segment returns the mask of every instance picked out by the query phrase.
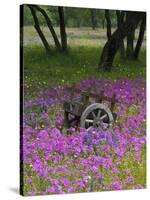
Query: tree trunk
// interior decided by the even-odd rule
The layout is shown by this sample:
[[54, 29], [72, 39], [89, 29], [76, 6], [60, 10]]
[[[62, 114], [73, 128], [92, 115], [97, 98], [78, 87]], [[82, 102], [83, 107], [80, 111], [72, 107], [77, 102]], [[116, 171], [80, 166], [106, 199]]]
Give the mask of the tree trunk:
[[29, 9], [30, 8], [32, 16], [33, 16], [34, 21], [35, 25], [34, 26], [43, 44], [47, 52], [50, 52], [50, 47], [41, 29], [40, 28], [39, 22], [34, 8], [32, 5], [28, 5]]
[[137, 26], [143, 16], [143, 12], [129, 12], [129, 16], [124, 23], [123, 22], [119, 29], [118, 27], [117, 29], [112, 35], [110, 39], [110, 40], [107, 41], [103, 49], [98, 66], [99, 70], [101, 68], [105, 70], [111, 70], [114, 58], [118, 49], [119, 49], [120, 45], [120, 44], [125, 37], [126, 37], [128, 33], [133, 31], [135, 26], [133, 25], [136, 25]]
[[[132, 59], [133, 58], [134, 46], [135, 31], [135, 25], [133, 24], [134, 29], [133, 30], [128, 32], [127, 39], [127, 45], [126, 54], [127, 58]], [[126, 15], [127, 21], [128, 19], [129, 17], [130, 19], [130, 15], [128, 11]]]
[[107, 37], [109, 41], [111, 37], [111, 22], [110, 17], [109, 10], [105, 10], [105, 15], [107, 27]]
[[139, 33], [138, 39], [137, 42], [134, 53], [134, 59], [137, 59], [139, 55], [140, 50], [144, 37], [145, 30], [146, 26], [146, 14], [145, 14], [141, 22]]
[[64, 13], [63, 7], [58, 7], [59, 18], [60, 22], [60, 33], [61, 37], [62, 49], [63, 51], [67, 50], [67, 37], [65, 29], [65, 26]]
[[91, 15], [91, 22], [92, 28], [94, 31], [97, 25], [96, 17], [95, 10], [92, 9], [90, 13]]
[[80, 28], [81, 26], [81, 21], [79, 19], [75, 19], [77, 20], [77, 27]]
[[[116, 10], [117, 22], [117, 26], [119, 29], [121, 25], [124, 21], [124, 11], [122, 11]], [[120, 45], [120, 52], [121, 58], [124, 58], [125, 56], [125, 52], [124, 41], [123, 39]]]
[[126, 54], [127, 58], [132, 59], [133, 57], [134, 48], [134, 44], [135, 30], [131, 31], [133, 32], [128, 33], [127, 38], [127, 45]]
[[41, 13], [44, 17], [46, 21], [48, 27], [51, 33], [54, 40], [56, 46], [59, 51], [61, 48], [61, 46], [57, 36], [54, 29], [51, 21], [49, 17], [45, 11], [45, 10], [36, 5], [33, 6], [36, 8], [40, 13], [41, 11]]
[[105, 20], [103, 18], [101, 22], [102, 22], [102, 28], [105, 29]]

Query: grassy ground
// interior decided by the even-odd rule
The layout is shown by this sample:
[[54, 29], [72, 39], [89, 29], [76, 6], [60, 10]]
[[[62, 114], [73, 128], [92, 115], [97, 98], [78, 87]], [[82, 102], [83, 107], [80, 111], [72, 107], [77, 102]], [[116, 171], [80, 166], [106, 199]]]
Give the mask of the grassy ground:
[[[82, 27], [78, 28], [66, 28], [67, 36], [69, 44], [70, 45], [74, 47], [75, 46], [81, 45], [92, 46], [98, 46], [96, 47], [102, 46], [104, 45], [107, 39], [106, 33], [106, 29], [98, 28], [97, 28], [94, 30], [93, 31], [91, 27]], [[25, 26], [24, 29], [24, 44], [26, 45], [36, 43], [36, 44], [40, 43], [39, 37], [35, 30], [33, 26]], [[46, 27], [41, 27], [41, 28], [47, 39], [51, 44], [55, 44], [54, 43], [48, 28]], [[56, 33], [60, 40], [60, 32], [58, 27], [55, 27], [55, 29]], [[136, 41], [138, 36], [139, 30], [137, 29], [135, 33], [135, 43]], [[147, 46], [146, 45], [146, 34], [144, 38], [143, 47]], [[115, 31], [114, 27], [113, 29], [112, 27], [112, 32]]]
[[40, 46], [33, 46], [31, 47], [25, 47], [24, 52], [25, 63], [24, 70], [25, 80], [25, 84], [31, 92], [35, 91], [42, 87], [46, 87], [50, 85], [61, 84], [68, 82], [75, 82], [82, 79], [87, 78], [94, 77], [102, 79], [102, 78], [107, 79], [117, 79], [123, 77], [127, 77], [131, 78], [140, 75], [145, 76], [145, 51], [143, 50], [140, 55], [139, 61], [121, 60], [117, 54], [114, 64], [114, 66], [111, 72], [98, 71], [97, 66], [101, 49], [97, 47], [86, 47], [84, 46], [76, 47], [73, 49], [70, 48], [68, 52], [64, 54], [58, 52], [54, 52], [50, 55], [45, 54], [44, 49]]
[[[98, 29], [94, 31], [89, 28], [73, 29], [67, 29], [68, 35], [68, 44], [69, 48], [67, 53], [60, 53], [53, 49], [50, 55], [46, 54], [44, 49], [40, 42], [39, 38], [36, 33], [33, 27], [25, 27], [24, 30], [24, 80], [25, 80], [24, 84], [29, 90], [31, 95], [39, 89], [52, 85], [76, 82], [82, 79], [93, 77], [104, 79], [116, 79], [124, 77], [132, 78], [140, 75], [145, 76], [146, 54], [144, 45], [143, 47], [138, 61], [124, 60], [120, 59], [119, 52], [116, 57], [112, 71], [108, 72], [98, 71], [97, 66], [102, 48], [105, 41], [106, 40], [104, 30]], [[48, 30], [45, 28], [43, 28], [47, 36]], [[58, 32], [58, 29], [55, 30]], [[38, 40], [38, 42], [35, 41]]]

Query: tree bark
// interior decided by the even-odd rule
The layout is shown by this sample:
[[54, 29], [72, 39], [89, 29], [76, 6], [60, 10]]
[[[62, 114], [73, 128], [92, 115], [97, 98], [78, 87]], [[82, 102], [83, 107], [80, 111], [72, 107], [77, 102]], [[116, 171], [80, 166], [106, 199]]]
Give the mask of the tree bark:
[[56, 46], [59, 51], [61, 48], [61, 46], [57, 36], [54, 29], [51, 21], [49, 17], [45, 11], [45, 10], [36, 5], [33, 6], [36, 8], [40, 13], [41, 11], [41, 13], [44, 17], [46, 21], [48, 27], [51, 33], [54, 40]]
[[132, 32], [128, 33], [127, 38], [127, 45], [126, 54], [127, 58], [132, 59], [133, 58], [134, 46], [134, 41], [135, 31], [133, 30]]
[[[134, 24], [133, 25], [134, 29], [133, 30], [128, 32], [127, 39], [127, 45], [126, 54], [127, 58], [132, 59], [133, 58], [134, 46], [135, 31], [135, 27], [136, 28]], [[129, 12], [127, 12], [126, 17], [128, 21], [128, 16], [130, 18]]]
[[50, 52], [50, 47], [41, 29], [39, 23], [35, 10], [33, 6], [32, 5], [28, 5], [29, 9], [30, 8], [32, 16], [33, 16], [34, 21], [35, 25], [34, 26], [43, 44], [47, 52]]
[[119, 29], [118, 27], [117, 29], [112, 35], [110, 39], [110, 40], [107, 41], [103, 49], [98, 66], [99, 70], [101, 68], [105, 70], [111, 70], [114, 58], [118, 49], [119, 49], [120, 45], [120, 44], [125, 37], [126, 37], [128, 33], [133, 31], [135, 26], [137, 26], [143, 16], [143, 12], [129, 12], [130, 17], [128, 17], [124, 23], [123, 22]]
[[103, 18], [101, 22], [102, 22], [102, 28], [105, 29], [105, 20]]
[[[119, 29], [121, 25], [124, 21], [124, 11], [122, 11], [116, 10], [117, 22], [117, 26]], [[125, 53], [124, 40], [122, 40], [120, 44], [120, 52], [121, 58], [124, 58], [125, 57]]]
[[78, 28], [82, 27], [81, 26], [81, 21], [78, 19], [76, 19], [76, 23]]
[[111, 22], [110, 17], [109, 10], [105, 10], [105, 15], [107, 27], [107, 37], [109, 41], [111, 37]]
[[139, 33], [139, 34], [136, 46], [134, 52], [134, 59], [138, 59], [139, 54], [142, 44], [144, 37], [145, 30], [146, 26], [146, 12], [141, 22]]
[[65, 28], [65, 24], [64, 13], [63, 7], [58, 7], [59, 18], [60, 22], [60, 33], [61, 37], [62, 49], [63, 51], [67, 50], [67, 37]]
[[92, 28], [94, 31], [97, 25], [96, 17], [95, 10], [92, 9], [90, 13], [91, 15], [91, 22]]

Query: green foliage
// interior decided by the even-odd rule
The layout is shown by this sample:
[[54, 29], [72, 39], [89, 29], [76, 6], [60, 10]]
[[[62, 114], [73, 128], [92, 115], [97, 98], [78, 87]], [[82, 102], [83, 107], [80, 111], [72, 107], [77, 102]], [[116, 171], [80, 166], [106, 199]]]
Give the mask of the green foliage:
[[33, 25], [34, 23], [33, 18], [30, 12], [30, 8], [29, 10], [28, 6], [24, 5], [24, 26], [29, 25]]
[[[69, 27], [91, 27], [92, 25], [91, 17], [91, 13], [93, 10], [95, 14], [96, 26], [97, 27], [101, 27], [105, 26], [105, 17], [104, 12], [106, 11], [99, 9], [80, 8], [65, 7], [64, 10], [66, 26]], [[46, 11], [51, 20], [53, 24], [53, 26], [59, 26], [59, 19], [58, 12], [58, 8], [54, 6], [39, 6], [42, 8]], [[26, 4], [24, 7], [24, 25], [33, 25], [34, 23], [30, 10]], [[115, 11], [110, 11], [110, 14], [112, 22], [112, 26], [116, 26], [116, 18]], [[46, 23], [42, 15], [38, 12], [38, 18], [41, 25], [46, 25]]]
[[[33, 15], [32, 17], [31, 12], [28, 6], [26, 4], [24, 7], [24, 23], [25, 27], [27, 25], [34, 25], [34, 24]], [[40, 25], [46, 25], [46, 23], [43, 16], [42, 16], [40, 12], [37, 12], [37, 15]]]

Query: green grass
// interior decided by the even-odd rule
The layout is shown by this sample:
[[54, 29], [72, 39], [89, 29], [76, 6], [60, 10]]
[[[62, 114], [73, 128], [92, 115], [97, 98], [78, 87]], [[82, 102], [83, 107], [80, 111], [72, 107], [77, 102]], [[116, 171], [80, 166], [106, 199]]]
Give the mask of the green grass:
[[[87, 46], [89, 46], [90, 45], [99, 47], [100, 45], [103, 46], [107, 40], [106, 29], [98, 28], [97, 28], [94, 30], [93, 31], [91, 27], [70, 28], [66, 27], [66, 31], [69, 44], [74, 46], [78, 46], [80, 44]], [[39, 37], [36, 31], [33, 26], [25, 26], [24, 29], [24, 44], [27, 45], [32, 43], [35, 42], [38, 44], [40, 43]], [[48, 41], [50, 41], [51, 44], [55, 44], [54, 43], [48, 28], [43, 26], [41, 26], [41, 28]], [[60, 31], [59, 27], [54, 27], [56, 33], [59, 39], [60, 39]], [[137, 40], [139, 32], [138, 28], [135, 33], [135, 41]], [[143, 44], [144, 49], [146, 45], [146, 34], [145, 34]], [[112, 32], [114, 32], [116, 28], [112, 28]]]
[[136, 61], [126, 60], [128, 59], [122, 60], [118, 54], [115, 59], [114, 65], [111, 72], [106, 72], [98, 70], [97, 67], [101, 51], [101, 47], [87, 46], [70, 47], [67, 53], [61, 53], [54, 50], [49, 54], [46, 54], [44, 48], [39, 45], [24, 46], [24, 75], [25, 81], [24, 83], [31, 93], [39, 91], [38, 89], [52, 85], [76, 82], [83, 79], [94, 77], [100, 79], [116, 79], [124, 77], [133, 78], [137, 76], [145, 76], [146, 70], [146, 54], [145, 49], [141, 51], [139, 59]]
[[[44, 33], [52, 48], [52, 51], [49, 55], [45, 53], [45, 51], [37, 34], [33, 26], [24, 27], [24, 28], [24, 80], [25, 80], [24, 84], [28, 89], [28, 94], [30, 95], [36, 93], [39, 89], [47, 87], [53, 85], [76, 82], [83, 79], [88, 78], [94, 77], [100, 79], [116, 79], [124, 77], [132, 78], [140, 75], [145, 76], [146, 66], [146, 60], [145, 39], [144, 41], [140, 55], [139, 60], [135, 61], [127, 60], [121, 60], [119, 54], [116, 56], [115, 60], [114, 65], [111, 72], [98, 71], [97, 67], [100, 55], [103, 47], [107, 39], [106, 36], [106, 29], [99, 29], [93, 30], [89, 27], [73, 28], [66, 28], [67, 33], [68, 45], [69, 47], [68, 52], [64, 53], [57, 52], [53, 47], [54, 43], [52, 38], [47, 27], [41, 27]], [[59, 28], [55, 26], [55, 30], [59, 38], [60, 37]], [[136, 39], [137, 37], [138, 31], [136, 34]]]

